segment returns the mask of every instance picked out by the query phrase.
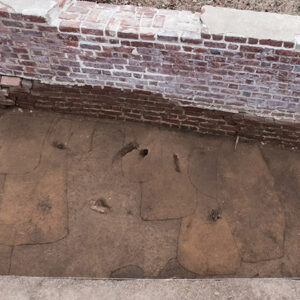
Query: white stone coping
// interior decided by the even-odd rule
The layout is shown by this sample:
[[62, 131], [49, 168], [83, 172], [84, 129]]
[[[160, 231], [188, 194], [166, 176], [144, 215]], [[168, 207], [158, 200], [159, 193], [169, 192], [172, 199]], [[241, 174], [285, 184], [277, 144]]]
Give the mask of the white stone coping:
[[290, 15], [265, 12], [258, 12], [247, 10], [240, 10], [228, 8], [208, 6], [204, 6], [205, 11], [201, 18], [206, 27], [207, 27], [208, 33], [215, 34], [222, 34], [255, 38], [260, 39], [270, 39], [274, 40], [295, 42], [297, 36], [300, 37], [300, 16], [296, 16]]
[[[240, 10], [228, 8], [208, 6], [204, 6], [204, 12], [201, 16], [201, 20], [206, 27], [206, 32], [213, 34], [224, 34], [234, 36], [238, 36], [249, 37], [259, 39], [269, 39], [281, 41], [286, 41], [300, 43], [300, 16], [272, 13], [249, 11], [251, 10]], [[26, 15], [31, 15], [45, 17], [51, 23], [55, 22], [59, 12], [58, 0], [0, 0], [0, 4], [3, 4], [11, 8], [14, 12]], [[176, 30], [183, 16], [179, 15], [177, 22], [173, 19], [172, 24], [165, 24]], [[175, 11], [169, 11], [172, 16]], [[192, 31], [189, 27], [185, 30]], [[75, 0], [69, 0], [69, 2], [75, 2]], [[190, 12], [180, 12], [187, 14]]]
[[37, 16], [46, 17], [49, 11], [58, 5], [57, 1], [51, 0], [0, 0], [0, 3], [4, 4], [8, 6], [14, 10], [14, 12], [26, 15], [32, 15]]

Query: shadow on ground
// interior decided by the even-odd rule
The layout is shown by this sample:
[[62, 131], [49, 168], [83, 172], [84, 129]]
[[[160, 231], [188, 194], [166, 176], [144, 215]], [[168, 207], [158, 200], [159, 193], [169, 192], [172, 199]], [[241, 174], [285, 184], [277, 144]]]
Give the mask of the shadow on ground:
[[242, 141], [235, 147], [234, 140], [218, 137], [200, 136], [191, 133], [167, 130], [140, 124], [98, 120], [52, 114], [14, 111], [3, 112], [0, 121], [0, 271], [2, 275], [61, 276], [137, 278], [270, 277], [300, 277], [300, 166], [299, 153]]

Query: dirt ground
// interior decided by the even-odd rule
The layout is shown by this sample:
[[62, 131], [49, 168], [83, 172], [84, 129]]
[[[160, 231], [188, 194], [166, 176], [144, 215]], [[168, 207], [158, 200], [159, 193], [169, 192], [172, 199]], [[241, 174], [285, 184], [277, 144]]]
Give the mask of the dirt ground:
[[1, 111], [0, 124], [0, 275], [6, 275], [98, 277], [109, 278], [174, 278], [249, 277], [300, 277], [300, 153], [274, 147], [240, 141], [235, 150], [235, 141], [228, 138], [201, 136], [187, 132], [169, 130], [136, 123], [100, 120], [46, 113], [15, 110], [11, 111]]
[[121, 4], [126, 5], [147, 6], [167, 9], [188, 10], [196, 12], [200, 12], [202, 6], [207, 5], [218, 6], [238, 9], [259, 11], [266, 12], [282, 13], [285, 14], [300, 15], [300, 4], [299, 0], [233, 0], [90, 0], [88, 1], [103, 3]]

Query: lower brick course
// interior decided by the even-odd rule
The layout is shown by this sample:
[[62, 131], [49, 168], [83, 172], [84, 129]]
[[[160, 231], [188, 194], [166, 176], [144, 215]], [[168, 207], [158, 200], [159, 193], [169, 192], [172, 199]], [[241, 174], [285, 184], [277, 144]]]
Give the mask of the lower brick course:
[[[250, 139], [255, 139], [262, 142], [270, 142], [279, 144], [290, 147], [300, 148], [300, 124], [272, 120], [260, 117], [251, 117], [247, 115], [199, 108], [188, 106], [182, 106], [182, 103], [165, 99], [162, 95], [149, 92], [136, 90], [130, 91], [109, 87], [105, 87], [56, 85], [45, 84], [38, 81], [33, 82], [23, 79], [18, 87], [12, 86], [8, 88], [2, 87], [7, 93], [6, 99], [10, 103], [12, 103], [21, 108], [30, 109], [39, 109], [50, 110], [55, 112], [84, 115], [103, 118], [136, 121], [169, 127], [195, 131], [201, 134], [206, 134], [238, 136]], [[7, 106], [3, 102], [3, 106]]]

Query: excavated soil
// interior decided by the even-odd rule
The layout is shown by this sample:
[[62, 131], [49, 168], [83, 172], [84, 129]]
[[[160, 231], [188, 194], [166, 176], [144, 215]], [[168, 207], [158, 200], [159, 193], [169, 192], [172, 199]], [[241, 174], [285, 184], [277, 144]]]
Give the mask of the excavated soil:
[[219, 137], [201, 136], [187, 132], [168, 130], [136, 123], [92, 119], [54, 114], [15, 110], [1, 111], [0, 124], [0, 274], [5, 275], [101, 277], [126, 278], [171, 278], [252, 277], [300, 277], [300, 153], [274, 147], [240, 141], [235, 149], [235, 140]]

